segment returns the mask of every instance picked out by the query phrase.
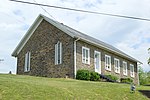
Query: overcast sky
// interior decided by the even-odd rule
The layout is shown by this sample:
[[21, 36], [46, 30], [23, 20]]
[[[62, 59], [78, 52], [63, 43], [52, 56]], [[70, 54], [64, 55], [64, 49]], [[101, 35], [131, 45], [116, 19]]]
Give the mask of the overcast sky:
[[[5, 0], [1, 0], [0, 3], [0, 59], [4, 59], [4, 61], [0, 62], [0, 73], [7, 73], [11, 71], [16, 74], [17, 59], [11, 56], [11, 54], [15, 48], [27, 31], [36, 18], [40, 13], [58, 21], [75, 29], [110, 44], [142, 62], [143, 62], [143, 69], [146, 71], [150, 71], [150, 66], [147, 65], [147, 60], [150, 55], [147, 50], [150, 46], [150, 21], [144, 21], [128, 19], [108, 16], [91, 14], [71, 11], [57, 9], [44, 7], [50, 15], [49, 15], [42, 9], [38, 6], [16, 3], [11, 1]], [[79, 9], [108, 13], [124, 15], [139, 17], [146, 18], [150, 18], [150, 0], [36, 0], [39, 3], [52, 5], [72, 8]], [[25, 0], [23, 1], [36, 2], [33, 0]]]

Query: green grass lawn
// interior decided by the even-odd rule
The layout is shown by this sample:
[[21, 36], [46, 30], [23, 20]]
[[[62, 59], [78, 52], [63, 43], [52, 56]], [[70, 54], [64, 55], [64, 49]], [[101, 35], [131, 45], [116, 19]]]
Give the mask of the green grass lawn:
[[143, 86], [137, 87], [136, 93], [130, 93], [130, 85], [126, 84], [111, 83], [105, 82], [99, 82], [83, 81], [71, 79], [55, 78], [34, 77], [33, 76], [13, 75], [0, 74], [0, 100], [149, 100], [148, 98], [144, 96], [140, 93], [137, 90], [150, 90], [150, 87], [148, 86]]

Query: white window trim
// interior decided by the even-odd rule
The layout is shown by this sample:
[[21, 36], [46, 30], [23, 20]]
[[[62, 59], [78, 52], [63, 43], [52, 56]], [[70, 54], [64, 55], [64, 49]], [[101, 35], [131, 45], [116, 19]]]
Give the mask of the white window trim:
[[[83, 63], [88, 64], [90, 64], [90, 49], [86, 47], [82, 46], [82, 63]], [[84, 57], [83, 56], [83, 49], [87, 50], [88, 52], [88, 57], [87, 60], [88, 58], [88, 62], [86, 63], [86, 57]], [[86, 56], [86, 54], [84, 55]]]
[[[107, 55], [105, 55], [105, 69], [109, 71], [111, 71], [111, 60], [111, 56]], [[110, 60], [110, 64], [108, 64], [110, 65], [106, 64], [106, 58], [107, 56]], [[106, 67], [109, 66], [110, 68]]]
[[[60, 42], [58, 41], [56, 45], [55, 43], [55, 65], [61, 64], [62, 62], [62, 43]], [[58, 44], [60, 43], [60, 58], [58, 60], [58, 52], [59, 54], [58, 50], [59, 46], [58, 48], [59, 45]], [[60, 59], [60, 62], [57, 61]]]
[[30, 60], [31, 52], [27, 52], [25, 55], [25, 61], [24, 68], [24, 72], [29, 72], [30, 70]]
[[98, 53], [100, 58], [99, 59], [99, 72], [97, 73], [101, 74], [101, 52], [95, 50], [94, 53], [94, 68], [95, 66], [95, 54]]
[[[114, 58], [114, 69], [116, 73], [120, 73], [120, 60], [116, 58]], [[118, 61], [118, 66], [116, 66], [115, 61]]]
[[[123, 75], [126, 75], [127, 77], [127, 62], [125, 61], [123, 61]], [[126, 65], [126, 69], [124, 71], [124, 63]]]
[[[134, 77], [134, 65], [132, 64], [130, 64], [130, 76], [133, 77]], [[131, 71], [131, 65], [133, 69], [133, 72]]]

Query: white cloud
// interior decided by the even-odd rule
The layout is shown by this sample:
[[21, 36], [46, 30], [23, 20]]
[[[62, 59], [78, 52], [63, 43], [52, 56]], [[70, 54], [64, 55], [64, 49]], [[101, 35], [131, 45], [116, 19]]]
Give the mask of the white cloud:
[[[106, 42], [120, 49], [138, 59], [143, 62], [144, 70], [150, 70], [150, 68], [146, 63], [148, 57], [147, 50], [150, 46], [150, 22], [134, 20], [130, 19], [120, 18], [101, 15], [97, 15], [78, 12], [63, 10], [45, 7], [44, 7], [57, 21], [62, 22], [67, 25], [89, 35]], [[29, 27], [33, 22], [40, 12], [41, 13], [50, 17], [47, 13], [46, 13], [38, 6], [29, 5], [25, 4], [17, 3], [10, 1], [4, 0], [0, 2], [0, 48], [0, 59], [4, 58], [5, 61], [0, 63], [0, 72], [9, 72], [11, 69], [15, 74], [16, 70], [16, 60], [10, 56], [12, 52], [19, 42]], [[147, 18], [150, 18], [150, 5], [149, 7], [150, 1], [148, 0], [111, 0], [35, 0], [39, 3], [67, 7], [87, 10], [101, 12], [125, 15], [136, 16]], [[27, 0], [30, 2], [35, 2], [31, 0]]]

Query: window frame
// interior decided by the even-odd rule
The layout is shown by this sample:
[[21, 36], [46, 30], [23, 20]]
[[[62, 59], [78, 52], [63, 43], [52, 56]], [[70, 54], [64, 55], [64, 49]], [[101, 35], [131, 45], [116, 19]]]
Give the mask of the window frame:
[[[134, 65], [132, 64], [130, 64], [130, 76], [133, 77], [134, 77]], [[131, 71], [131, 66], [133, 68]], [[133, 70], [133, 73], [132, 71]]]
[[94, 64], [95, 72], [97, 72], [96, 67], [95, 63], [96, 65], [95, 61], [96, 63], [95, 57], [96, 59], [95, 55], [96, 53], [99, 54], [99, 69], [98, 73], [101, 74], [101, 62], [102, 64], [101, 58], [102, 60], [101, 56], [101, 52], [100, 51], [96, 51], [95, 49], [94, 54]]
[[[126, 75], [126, 77], [128, 73], [127, 70], [127, 66], [128, 68], [127, 63], [126, 61], [123, 61], [123, 66], [122, 64], [123, 68], [123, 75]], [[124, 63], [126, 65], [126, 69], [124, 71], [124, 66], [125, 68]]]
[[30, 66], [31, 56], [31, 52], [27, 52], [25, 55], [25, 59], [24, 68], [24, 72], [29, 72], [30, 70]]
[[[120, 73], [120, 60], [116, 58], [114, 58], [114, 67], [115, 73]], [[118, 62], [118, 64], [115, 63]], [[116, 66], [117, 65], [119, 66]]]
[[[86, 64], [90, 64], [90, 49], [86, 47], [82, 46], [82, 63]], [[83, 52], [84, 51], [86, 52]], [[85, 54], [84, 55], [84, 53], [85, 53]], [[87, 53], [87, 54], [86, 55], [86, 53]], [[86, 56], [87, 56], [87, 57], [86, 58]], [[87, 60], [87, 61], [86, 62], [86, 60]]]
[[[105, 55], [105, 69], [109, 71], [111, 71], [111, 60], [111, 56], [107, 55]], [[107, 62], [107, 57], [109, 61], [108, 62], [110, 62], [110, 64], [107, 64]], [[108, 67], [109, 65], [109, 69]]]
[[59, 40], [55, 45], [55, 65], [62, 64], [62, 44]]

